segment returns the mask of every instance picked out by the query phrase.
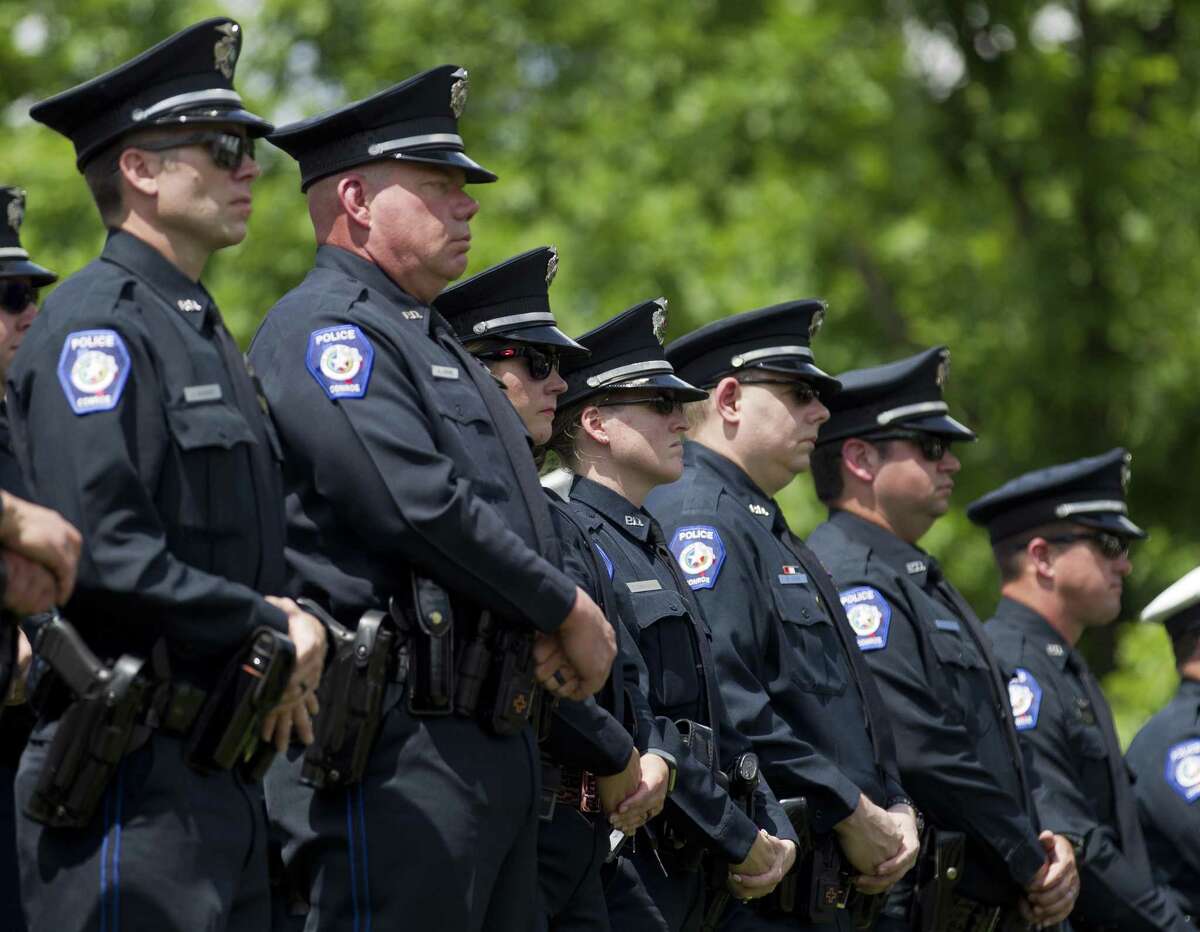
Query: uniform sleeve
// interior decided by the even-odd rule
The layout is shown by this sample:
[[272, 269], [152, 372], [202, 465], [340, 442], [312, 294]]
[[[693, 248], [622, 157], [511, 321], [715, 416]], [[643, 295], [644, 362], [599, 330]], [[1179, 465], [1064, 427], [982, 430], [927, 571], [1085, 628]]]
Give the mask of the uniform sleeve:
[[[158, 513], [151, 494], [170, 443], [162, 405], [162, 390], [154, 365], [138, 333], [129, 327], [113, 331], [111, 317], [75, 328], [115, 332], [128, 355], [127, 374], [111, 409], [75, 414], [56, 371], [63, 340], [46, 335], [21, 358], [9, 381], [9, 409], [23, 468], [38, 501], [59, 512], [79, 529], [84, 540], [76, 593], [66, 610], [82, 602], [110, 618], [155, 619], [173, 655], [196, 659], [228, 655], [258, 627], [265, 625], [287, 633], [286, 616], [250, 587], [207, 573], [176, 558], [168, 548], [165, 516]], [[74, 620], [86, 626], [86, 611]]]
[[935, 656], [926, 656], [909, 604], [865, 578], [856, 582], [839, 579], [844, 605], [850, 592], [864, 604], [871, 602], [887, 624], [882, 646], [864, 651], [892, 720], [903, 785], [934, 821], [965, 828], [977, 843], [992, 850], [1009, 869], [1010, 877], [1024, 890], [1045, 862], [1045, 856], [1022, 803], [1000, 787], [976, 754], [974, 737], [954, 708], [954, 687]]
[[[672, 756], [677, 765], [675, 790], [667, 797], [666, 809], [675, 811], [694, 827], [720, 856], [730, 863], [740, 863], [747, 857], [757, 836], [757, 824], [732, 802], [728, 794], [717, 782], [713, 772], [691, 754], [674, 722], [668, 716], [654, 715], [651, 748]], [[643, 697], [651, 695], [648, 668], [623, 617], [622, 626], [626, 628], [627, 655], [631, 661], [630, 671], [638, 675], [637, 690]]]
[[[560, 700], [550, 734], [545, 746], [558, 759], [587, 769], [600, 776], [614, 775], [624, 770], [634, 749], [634, 740], [624, 723], [615, 719], [611, 713], [592, 697], [582, 702]], [[596, 562], [587, 551], [591, 544], [558, 506], [551, 506], [551, 514], [562, 545], [564, 572], [599, 604], [607, 602], [600, 591], [605, 581], [596, 578]], [[618, 655], [613, 665], [610, 681], [601, 692], [601, 696], [612, 689], [624, 687], [624, 663], [620, 652], [624, 645], [618, 637]]]
[[[1126, 759], [1137, 776], [1134, 786], [1140, 820], [1145, 830], [1151, 857], [1171, 858], [1171, 864], [1154, 864], [1160, 871], [1159, 878], [1200, 878], [1200, 794], [1192, 776], [1200, 757], [1200, 734], [1193, 734], [1170, 745], [1138, 735], [1130, 746]], [[1195, 900], [1194, 884], [1189, 884], [1186, 890], [1177, 885], [1173, 891], [1180, 900], [1182, 909]]]
[[790, 688], [786, 675], [780, 676], [779, 661], [781, 642], [778, 620], [763, 605], [765, 590], [763, 571], [754, 553], [742, 543], [745, 536], [726, 524], [715, 524], [726, 552], [712, 586], [693, 590], [713, 631], [713, 652], [721, 694], [730, 721], [726, 732], [741, 734], [758, 752], [765, 779], [784, 796], [806, 796], [813, 808], [831, 813], [831, 825], [852, 814], [858, 803], [861, 789], [831, 760], [802, 738], [798, 728], [777, 713], [778, 690]]
[[[365, 546], [393, 551], [400, 559], [424, 568], [454, 590], [469, 592], [508, 617], [529, 620], [538, 630], [553, 631], [563, 622], [574, 604], [576, 585], [511, 530], [498, 509], [478, 495], [475, 486], [495, 472], [495, 463], [476, 464], [476, 475], [465, 475], [464, 467], [442, 451], [438, 432], [455, 429], [442, 421], [460, 423], [464, 438], [472, 431], [492, 429], [483, 402], [465, 374], [457, 374], [444, 399], [427, 398], [390, 337], [362, 328], [374, 352], [369, 372], [363, 373], [364, 395], [331, 400], [304, 365], [309, 333], [288, 322], [272, 326], [271, 317], [251, 346], [251, 358], [260, 374], [292, 469], [306, 469], [320, 494], [339, 509], [347, 523], [360, 530]], [[305, 316], [314, 327], [344, 324], [345, 316]], [[300, 311], [292, 306], [279, 306], [271, 315], [285, 318]], [[425, 332], [414, 325], [410, 340], [429, 340]]]
[[[1075, 913], [1092, 924], [1118, 928], [1125, 932], [1182, 932], [1193, 927], [1185, 921], [1175, 904], [1128, 862], [1121, 850], [1115, 826], [1102, 821], [1084, 787], [1089, 785], [1071, 755], [1072, 740], [1067, 730], [1067, 715], [1057, 690], [1052, 687], [1056, 672], [1039, 663], [1033, 667], [1033, 674], [1042, 684], [1041, 706], [1033, 726], [1020, 731], [1021, 741], [1029, 747], [1039, 780], [1033, 793], [1043, 827], [1083, 844], [1077, 859], [1081, 878], [1081, 892]], [[1089, 766], [1108, 768], [1098, 745], [1097, 756], [1088, 758]]]

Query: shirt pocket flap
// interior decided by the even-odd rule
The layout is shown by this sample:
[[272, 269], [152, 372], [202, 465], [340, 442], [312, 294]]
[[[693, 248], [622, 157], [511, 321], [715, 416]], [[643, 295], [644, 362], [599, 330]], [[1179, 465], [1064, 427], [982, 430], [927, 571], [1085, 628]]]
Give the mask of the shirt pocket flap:
[[167, 418], [170, 431], [179, 447], [186, 451], [216, 447], [228, 450], [240, 443], [255, 443], [254, 437], [249, 425], [240, 412], [222, 403], [171, 407], [167, 409]]
[[971, 637], [964, 629], [966, 623], [955, 620], [947, 623], [937, 623], [930, 636], [935, 654], [942, 663], [965, 669], [986, 669], [986, 665]]
[[670, 590], [663, 589], [659, 590], [631, 593], [635, 610], [637, 624], [640, 629], [645, 629], [666, 618], [677, 618], [685, 615], [687, 611], [681, 596], [676, 592]]

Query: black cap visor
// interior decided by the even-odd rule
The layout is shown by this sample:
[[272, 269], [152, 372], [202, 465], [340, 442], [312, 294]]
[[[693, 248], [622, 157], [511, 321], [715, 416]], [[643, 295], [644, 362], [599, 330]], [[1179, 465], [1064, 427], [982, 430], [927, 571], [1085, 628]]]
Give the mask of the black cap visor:
[[498, 180], [498, 176], [484, 168], [469, 157], [463, 152], [456, 149], [419, 149], [392, 153], [384, 157], [399, 161], [423, 163], [448, 168], [457, 168], [464, 171], [468, 183], [491, 183]]
[[1087, 515], [1081, 514], [1072, 515], [1069, 520], [1076, 524], [1102, 531], [1124, 538], [1145, 539], [1150, 535], [1124, 515], [1111, 512], [1101, 512]]
[[672, 373], [659, 373], [610, 384], [597, 388], [592, 394], [604, 394], [632, 390], [651, 390], [655, 389], [668, 393], [683, 402], [701, 401], [707, 398], [709, 393], [692, 385]]
[[792, 377], [812, 383], [820, 397], [824, 400], [840, 391], [842, 384], [839, 380], [825, 372], [814, 364], [800, 359], [784, 360], [757, 365], [738, 370], [734, 370], [726, 375], [744, 376], [753, 382], [753, 371], [763, 371]]
[[19, 278], [29, 278], [32, 285], [39, 288], [50, 284], [58, 280], [58, 276], [49, 270], [27, 259], [0, 259], [0, 279]]
[[131, 127], [126, 131], [131, 132], [152, 126], [163, 126], [180, 125], [184, 126], [230, 124], [245, 127], [248, 135], [255, 138], [265, 137], [274, 131], [274, 125], [260, 117], [242, 108], [223, 109], [211, 106], [171, 111], [138, 126]]
[[591, 355], [590, 350], [573, 340], [557, 327], [550, 325], [542, 325], [515, 330], [489, 333], [485, 338], [489, 340], [508, 341], [551, 346], [557, 349], [561, 355], [584, 358]]
[[949, 415], [938, 415], [929, 417], [917, 418], [895, 422], [870, 433], [880, 433], [898, 430], [913, 430], [936, 435], [958, 442], [972, 442], [978, 439], [976, 434], [964, 425]]

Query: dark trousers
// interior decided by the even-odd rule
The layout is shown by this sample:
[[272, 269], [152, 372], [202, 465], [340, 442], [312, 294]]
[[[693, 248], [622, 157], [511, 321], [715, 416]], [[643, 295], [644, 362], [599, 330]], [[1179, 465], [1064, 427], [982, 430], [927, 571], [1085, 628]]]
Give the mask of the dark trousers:
[[621, 857], [606, 883], [605, 894], [611, 927], [620, 932], [695, 932], [700, 929], [703, 919], [705, 881], [703, 869], [687, 870], [669, 864], [665, 875], [658, 861], [642, 844], [634, 854]]
[[[794, 916], [765, 916], [758, 908], [735, 901], [727, 909], [719, 927], [721, 932], [810, 932], [851, 932], [854, 928], [849, 915], [843, 910], [837, 912], [832, 922], [815, 925], [804, 922]], [[880, 932], [881, 926], [877, 923], [874, 928], [875, 932]]]
[[[203, 776], [184, 764], [181, 740], [157, 734], [123, 760], [91, 823], [83, 828], [48, 828], [18, 813], [17, 834], [20, 860], [22, 903], [30, 929], [81, 932], [196, 932], [259, 932], [270, 923], [265, 814], [257, 792], [230, 773]], [[56, 724], [37, 727], [23, 755], [16, 781], [16, 802], [21, 810], [32, 792]]]
[[16, 810], [14, 792], [16, 770], [6, 766], [0, 766], [0, 904], [7, 904], [3, 908], [4, 928], [10, 932], [25, 932], [26, 928], [21, 911], [15, 907], [20, 903], [19, 886], [19, 864], [16, 846]]
[[538, 845], [538, 884], [542, 907], [540, 932], [609, 932], [610, 928], [601, 877], [601, 870], [609, 849], [609, 826], [606, 817], [600, 814], [589, 816], [570, 806], [557, 804], [552, 820], [539, 822]]
[[475, 722], [459, 718], [414, 718], [399, 704], [386, 716], [361, 783], [349, 789], [315, 791], [299, 781], [303, 753], [299, 746], [277, 761], [264, 783], [272, 830], [283, 843], [282, 856], [289, 886], [307, 900], [307, 916], [295, 916], [287, 928], [326, 932], [408, 929], [441, 932], [532, 932], [538, 916], [536, 799], [541, 767], [530, 729], [510, 738], [487, 736]]

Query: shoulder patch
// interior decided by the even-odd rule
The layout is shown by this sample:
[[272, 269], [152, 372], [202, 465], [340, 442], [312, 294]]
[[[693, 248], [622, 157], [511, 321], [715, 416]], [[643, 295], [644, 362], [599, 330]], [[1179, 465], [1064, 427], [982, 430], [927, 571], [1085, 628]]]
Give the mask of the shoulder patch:
[[78, 416], [114, 409], [118, 403], [129, 376], [131, 365], [130, 356], [122, 337], [110, 328], [70, 332], [65, 339], [57, 369], [58, 378], [74, 414]]
[[341, 324], [313, 331], [309, 338], [306, 356], [306, 368], [331, 400], [365, 397], [373, 363], [374, 349], [358, 327], [350, 324]]
[[689, 526], [676, 529], [671, 539], [670, 548], [691, 589], [712, 589], [727, 555], [718, 530], [711, 526]]
[[892, 609], [882, 593], [873, 587], [862, 586], [840, 591], [839, 597], [851, 627], [856, 635], [858, 646], [861, 651], [868, 651], [882, 649], [887, 645]]
[[1042, 688], [1035, 678], [1027, 669], [1018, 667], [1008, 684], [1008, 692], [1016, 729], [1020, 731], [1031, 730], [1037, 726], [1043, 692]]
[[599, 544], [593, 541], [593, 547], [601, 559], [607, 571], [610, 581], [613, 579], [615, 571], [614, 564], [609, 556]]
[[1200, 797], [1200, 739], [1191, 739], [1174, 745], [1168, 750], [1165, 765], [1165, 778], [1172, 789], [1186, 801], [1190, 803]]

